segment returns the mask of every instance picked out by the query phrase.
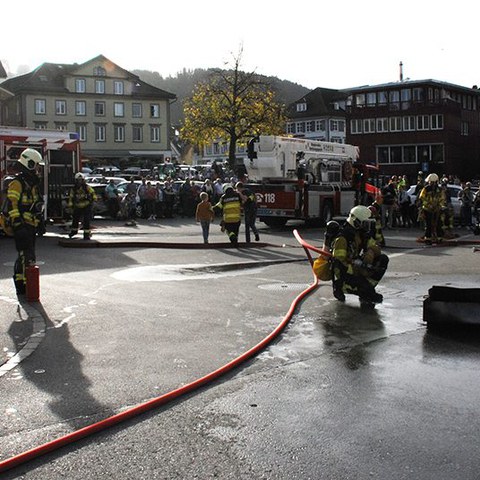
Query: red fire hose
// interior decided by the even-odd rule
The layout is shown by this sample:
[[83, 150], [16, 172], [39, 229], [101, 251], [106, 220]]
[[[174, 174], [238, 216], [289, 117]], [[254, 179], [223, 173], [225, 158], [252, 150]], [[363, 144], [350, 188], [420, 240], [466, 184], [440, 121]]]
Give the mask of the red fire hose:
[[[318, 278], [314, 275], [313, 282], [294, 299], [286, 315], [275, 329], [259, 343], [232, 361], [199, 379], [127, 410], [90, 425], [59, 438], [7, 459], [0, 462], [0, 473], [4, 472], [62, 447], [80, 440], [86, 437], [165, 404], [181, 396], [194, 391], [218, 378], [246, 361], [264, 349], [279, 335], [289, 322], [301, 301], [309, 294], [318, 287]], [[311, 263], [312, 259], [309, 250], [315, 251], [324, 255], [329, 255], [329, 253], [310, 245], [302, 239], [295, 229], [294, 234], [303, 247]]]

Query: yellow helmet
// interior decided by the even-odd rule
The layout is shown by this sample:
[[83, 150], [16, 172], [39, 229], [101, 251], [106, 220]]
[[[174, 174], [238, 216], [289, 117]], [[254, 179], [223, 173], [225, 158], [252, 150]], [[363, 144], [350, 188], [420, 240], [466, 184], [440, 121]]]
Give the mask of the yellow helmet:
[[366, 222], [371, 218], [372, 213], [368, 207], [361, 205], [357, 205], [351, 209], [348, 216], [347, 221], [351, 226], [357, 229], [364, 227]]
[[439, 180], [438, 174], [432, 173], [428, 175], [425, 180], [426, 180], [427, 183], [432, 182], [438, 182]]

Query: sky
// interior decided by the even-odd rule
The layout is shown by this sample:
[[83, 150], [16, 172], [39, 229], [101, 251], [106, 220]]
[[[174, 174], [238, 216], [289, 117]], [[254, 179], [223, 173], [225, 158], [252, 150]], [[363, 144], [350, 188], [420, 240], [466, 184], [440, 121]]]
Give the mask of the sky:
[[448, 3], [431, 0], [336, 0], [331, 1], [319, 0], [288, 1], [284, 0], [177, 0], [171, 3], [164, 0], [137, 0], [130, 2], [106, 0], [84, 0], [77, 2], [54, 0], [23, 0], [2, 3], [2, 20], [0, 31], [0, 59], [8, 73], [15, 74], [27, 73], [44, 63], [83, 63], [101, 54], [126, 70], [147, 70], [157, 72], [164, 77], [173, 76], [184, 69], [227, 67], [242, 50], [241, 69], [294, 82], [311, 89], [319, 87], [338, 89], [399, 81], [399, 63], [403, 62], [403, 76], [412, 80], [434, 79], [468, 87], [480, 84], [478, 13], [477, 0], [458, 0]]

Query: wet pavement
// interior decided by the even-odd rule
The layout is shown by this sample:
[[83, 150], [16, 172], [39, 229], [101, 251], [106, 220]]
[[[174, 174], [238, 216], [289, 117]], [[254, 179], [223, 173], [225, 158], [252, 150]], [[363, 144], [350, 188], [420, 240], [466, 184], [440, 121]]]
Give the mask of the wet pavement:
[[[390, 266], [378, 289], [386, 300], [373, 311], [362, 311], [355, 296], [342, 305], [333, 298], [329, 285], [322, 285], [302, 301], [283, 333], [256, 357], [200, 391], [5, 473], [5, 478], [107, 478], [364, 479], [478, 479], [478, 430], [480, 425], [478, 401], [480, 337], [457, 330], [443, 335], [428, 333], [422, 320], [423, 299], [432, 285], [478, 286], [480, 257], [470, 245], [427, 248], [415, 241], [419, 231], [399, 230], [386, 232]], [[262, 228], [260, 247], [229, 249], [217, 225], [212, 226], [211, 248], [202, 248], [200, 227], [185, 218], [156, 224], [146, 222], [133, 231], [123, 225], [97, 220], [96, 242], [137, 241], [190, 244], [192, 248], [109, 247], [84, 249], [60, 247], [57, 229], [40, 239], [37, 251], [41, 270], [41, 305], [16, 301], [10, 279], [15, 254], [11, 240], [1, 239], [0, 345], [2, 349], [0, 461], [119, 412], [206, 375], [257, 344], [281, 322], [294, 299], [313, 281], [304, 253], [288, 228], [277, 231]], [[322, 231], [299, 227], [304, 238], [320, 247]], [[460, 240], [478, 240], [467, 233]]]

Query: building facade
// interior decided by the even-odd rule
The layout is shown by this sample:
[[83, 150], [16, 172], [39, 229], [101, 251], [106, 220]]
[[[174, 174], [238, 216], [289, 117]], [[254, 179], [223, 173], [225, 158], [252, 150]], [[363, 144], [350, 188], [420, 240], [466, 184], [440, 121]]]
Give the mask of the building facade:
[[11, 97], [1, 99], [1, 120], [5, 125], [44, 129], [54, 129], [77, 132], [81, 141], [83, 157], [99, 163], [103, 161], [122, 163], [158, 163], [171, 156], [170, 138], [171, 132], [170, 103], [176, 99], [176, 95], [151, 86], [101, 55], [82, 64], [57, 64], [45, 63], [30, 73], [5, 80], [0, 87], [12, 93]]
[[346, 106], [347, 122], [347, 143], [359, 146], [361, 161], [378, 164], [383, 175], [408, 175], [411, 181], [415, 180], [418, 171], [455, 175], [464, 180], [480, 178], [480, 91], [475, 87], [469, 88], [434, 80], [407, 80], [378, 85], [357, 87], [344, 90], [348, 95]]
[[288, 121], [286, 127], [286, 133], [298, 138], [302, 138], [340, 143], [346, 143], [346, 122], [345, 103], [347, 95], [343, 92], [337, 90], [322, 88], [316, 88], [295, 102], [289, 105], [287, 109], [287, 113]]

